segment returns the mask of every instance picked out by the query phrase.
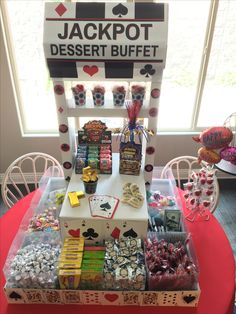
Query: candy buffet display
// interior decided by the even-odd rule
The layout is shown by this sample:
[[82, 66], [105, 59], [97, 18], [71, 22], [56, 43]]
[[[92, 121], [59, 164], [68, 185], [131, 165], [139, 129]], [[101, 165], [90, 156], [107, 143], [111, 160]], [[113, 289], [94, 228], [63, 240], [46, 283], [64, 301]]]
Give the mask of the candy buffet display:
[[104, 122], [93, 120], [85, 124], [82, 131], [78, 131], [78, 146], [76, 158], [75, 169], [76, 173], [82, 173], [83, 168], [89, 166], [103, 174], [111, 174], [112, 170], [112, 162], [111, 131], [107, 131], [107, 128]]
[[[52, 221], [51, 204], [41, 208], [30, 223], [31, 232], [36, 226], [44, 231], [26, 233], [37, 238], [41, 234], [52, 237], [60, 235], [60, 243], [56, 244], [57, 252], [52, 247], [49, 255], [50, 241], [40, 241], [41, 248], [36, 245], [30, 251], [38, 250], [30, 263], [39, 263], [37, 282], [45, 279], [45, 285], [23, 287], [7, 285], [5, 291], [9, 303], [91, 304], [114, 305], [146, 305], [196, 306], [200, 293], [198, 285], [189, 290], [149, 291], [145, 280], [149, 273], [149, 238], [144, 242], [147, 237], [148, 223], [148, 215], [146, 197], [146, 185], [150, 184], [155, 154], [155, 143], [151, 135], [155, 134], [161, 83], [166, 56], [168, 20], [168, 4], [145, 3], [145, 11], [142, 3], [97, 3], [95, 8], [95, 3], [59, 3], [53, 2], [46, 4], [44, 27], [44, 48], [46, 61], [53, 83], [59, 124], [60, 146], [65, 177], [69, 183], [63, 202], [61, 196], [57, 196], [56, 201], [62, 205], [59, 216], [60, 232], [46, 232], [45, 225], [41, 226], [38, 222], [51, 225]], [[128, 123], [121, 132], [119, 153], [112, 156], [111, 133], [103, 122], [95, 120], [86, 123], [82, 129], [78, 131], [78, 146], [75, 152], [76, 142], [70, 118], [94, 116], [125, 118], [128, 112]], [[104, 106], [105, 84], [108, 80], [117, 81], [112, 91], [113, 102], [112, 106]], [[75, 105], [71, 107], [67, 96], [68, 92], [64, 80], [84, 82], [71, 87]], [[18, 251], [33, 245], [29, 242], [18, 243], [18, 248], [9, 255], [7, 261], [11, 262], [18, 258]], [[92, 83], [93, 104], [85, 105], [88, 80]], [[159, 189], [150, 197], [167, 208], [161, 193], [157, 197]], [[131, 87], [131, 95], [127, 102], [127, 113], [124, 105], [127, 82]], [[146, 152], [143, 171], [141, 172], [142, 150]], [[53, 272], [53, 279], [45, 274], [49, 267]], [[88, 27], [99, 25], [93, 29], [93, 34], [88, 36]], [[146, 117], [148, 121], [148, 129], [141, 123]], [[172, 199], [168, 199], [168, 207], [174, 207]], [[147, 150], [143, 146], [143, 139], [148, 143]], [[142, 104], [146, 96], [147, 106]], [[45, 256], [41, 254], [41, 249], [45, 252]], [[138, 121], [139, 113], [142, 120]], [[65, 20], [70, 19], [69, 25]]]

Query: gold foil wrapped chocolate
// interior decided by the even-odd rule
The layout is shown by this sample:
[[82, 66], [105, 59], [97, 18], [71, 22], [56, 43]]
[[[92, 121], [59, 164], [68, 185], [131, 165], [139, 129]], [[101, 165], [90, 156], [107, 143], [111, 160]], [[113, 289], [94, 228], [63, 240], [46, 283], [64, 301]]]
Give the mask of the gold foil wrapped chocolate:
[[85, 182], [96, 182], [98, 179], [97, 171], [94, 169], [93, 169], [89, 166], [85, 168], [83, 168], [82, 180]]

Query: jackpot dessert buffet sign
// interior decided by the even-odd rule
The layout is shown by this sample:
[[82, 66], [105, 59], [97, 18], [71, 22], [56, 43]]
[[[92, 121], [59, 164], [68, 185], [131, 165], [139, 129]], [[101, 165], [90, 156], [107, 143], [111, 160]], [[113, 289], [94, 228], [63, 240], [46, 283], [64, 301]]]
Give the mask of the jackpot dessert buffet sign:
[[44, 35], [44, 51], [51, 78], [80, 78], [84, 80], [111, 79], [130, 79], [137, 78], [145, 81], [158, 79], [158, 69], [163, 69], [165, 65], [167, 44], [168, 5], [159, 3], [78, 3], [46, 3], [45, 8]]

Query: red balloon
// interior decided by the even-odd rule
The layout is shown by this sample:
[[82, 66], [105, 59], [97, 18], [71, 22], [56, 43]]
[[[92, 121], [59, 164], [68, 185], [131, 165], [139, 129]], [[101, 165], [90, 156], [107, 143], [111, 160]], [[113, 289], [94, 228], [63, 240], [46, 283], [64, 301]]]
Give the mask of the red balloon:
[[233, 135], [232, 131], [229, 128], [225, 127], [212, 127], [205, 130], [197, 137], [193, 137], [193, 138], [196, 142], [200, 142], [204, 146], [209, 149], [217, 149], [225, 147], [232, 141]]
[[219, 163], [221, 159], [220, 155], [216, 152], [212, 150], [208, 149], [205, 147], [201, 147], [198, 151], [198, 153], [199, 161], [203, 160], [210, 164], [214, 164]]

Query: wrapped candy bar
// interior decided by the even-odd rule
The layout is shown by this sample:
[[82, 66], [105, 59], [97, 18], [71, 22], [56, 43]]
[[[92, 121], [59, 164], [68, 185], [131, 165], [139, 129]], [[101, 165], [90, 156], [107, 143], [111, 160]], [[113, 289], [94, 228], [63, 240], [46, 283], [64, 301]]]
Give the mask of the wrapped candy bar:
[[147, 270], [148, 282], [148, 289], [161, 291], [162, 290], [191, 290], [196, 288], [198, 276], [198, 273], [196, 265], [190, 256], [185, 244], [186, 236], [184, 233], [167, 234], [163, 235], [159, 238], [157, 233], [149, 233], [148, 237], [145, 241], [145, 258]]
[[87, 164], [87, 159], [85, 158], [78, 157], [76, 158], [75, 167], [75, 173], [81, 173], [83, 168], [85, 168]]
[[106, 248], [105, 262], [104, 269], [104, 288], [112, 290], [145, 290], [145, 284], [146, 276], [144, 264], [144, 257], [142, 248], [141, 243], [141, 239], [119, 239], [121, 240], [107, 241], [105, 242]]

